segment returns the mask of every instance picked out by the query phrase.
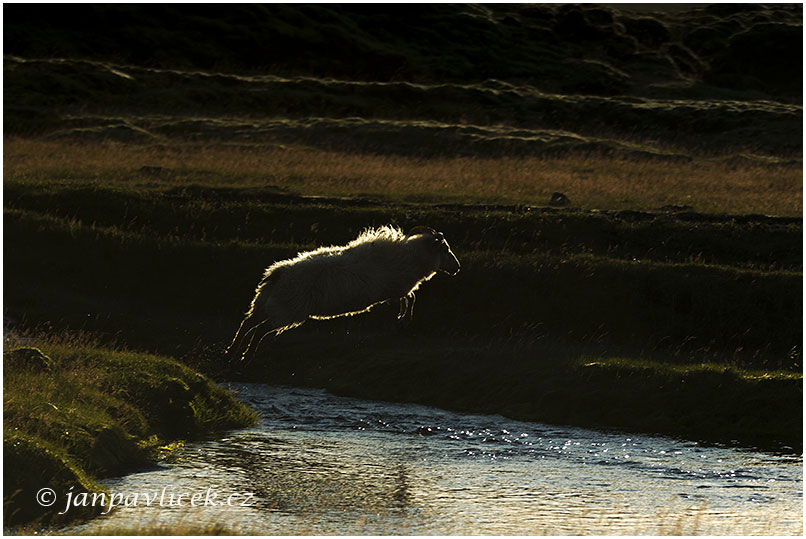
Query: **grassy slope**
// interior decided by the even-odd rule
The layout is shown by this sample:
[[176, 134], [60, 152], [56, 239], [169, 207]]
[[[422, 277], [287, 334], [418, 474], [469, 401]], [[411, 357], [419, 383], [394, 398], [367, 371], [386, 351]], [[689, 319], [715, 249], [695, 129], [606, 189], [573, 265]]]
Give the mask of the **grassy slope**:
[[[357, 396], [413, 401], [475, 411], [504, 412], [521, 418], [664, 432], [711, 439], [796, 447], [800, 438], [800, 375], [791, 373], [800, 370], [801, 226], [798, 218], [564, 210], [522, 206], [414, 204], [392, 197], [375, 201], [305, 198], [275, 189], [233, 182], [227, 160], [198, 169], [186, 158], [183, 176], [160, 177], [107, 163], [106, 182], [86, 181], [84, 171], [66, 179], [72, 163], [61, 169], [36, 169], [29, 175], [20, 167], [6, 183], [6, 252], [7, 310], [26, 314], [30, 323], [44, 322], [102, 331], [139, 346], [180, 356], [211, 373], [234, 376], [220, 361], [220, 351], [234, 330], [263, 266], [321, 243], [343, 243], [364, 227], [392, 222], [404, 227], [428, 222], [444, 231], [464, 267], [456, 278], [438, 277], [419, 293], [415, 319], [409, 328], [395, 329], [393, 307], [383, 306], [362, 317], [310, 323], [273, 341], [254, 365], [235, 367], [249, 379], [314, 385]], [[626, 364], [619, 357], [642, 358], [640, 365]], [[752, 369], [769, 369], [768, 378], [754, 376]], [[737, 416], [736, 402], [751, 403]], [[276, 171], [279, 182], [295, 176]], [[308, 187], [304, 180], [295, 184], [303, 194]]]
[[492, 79], [528, 82], [553, 92], [609, 95], [649, 93], [694, 96], [706, 94], [726, 96], [738, 93], [794, 97], [800, 95], [799, 63], [786, 61], [783, 53], [800, 42], [802, 12], [794, 5], [685, 6], [681, 9], [634, 13], [627, 5], [551, 5], [527, 4], [471, 5], [464, 4], [367, 6], [363, 5], [270, 5], [206, 5], [140, 6], [114, 5], [57, 6], [45, 12], [21, 4], [6, 7], [4, 52], [29, 58], [46, 56], [89, 59], [166, 68], [217, 70], [333, 77], [354, 80], [428, 82], [477, 82]]
[[541, 87], [497, 81], [469, 84], [372, 83], [318, 78], [251, 77], [183, 71], [162, 71], [131, 65], [114, 65], [69, 59], [4, 59], [4, 132], [81, 140], [111, 139], [126, 142], [160, 142], [169, 137], [214, 144], [224, 141], [244, 145], [303, 145], [339, 151], [430, 157], [449, 155], [478, 156], [551, 156], [597, 152], [619, 156], [640, 156], [686, 163], [694, 155], [718, 156], [734, 153], [751, 160], [773, 156], [799, 161], [802, 135], [802, 108], [798, 105], [763, 99], [753, 94], [746, 99], [726, 99], [722, 95], [693, 98], [578, 95], [544, 92]]
[[[207, 378], [168, 358], [102, 348], [91, 342], [26, 339], [18, 341], [7, 339], [4, 354], [4, 527], [36, 520], [39, 524], [85, 517], [90, 509], [78, 508], [62, 516], [55, 514], [64, 509], [65, 494], [73, 487], [75, 493], [104, 491], [95, 478], [128, 471], [153, 461], [162, 446], [168, 442], [203, 437], [222, 430], [246, 426], [255, 422], [254, 414]], [[44, 487], [55, 489], [58, 497], [53, 511], [45, 510], [34, 501], [35, 492]], [[33, 344], [40, 346], [46, 358], [45, 363], [23, 363], [18, 359]]]

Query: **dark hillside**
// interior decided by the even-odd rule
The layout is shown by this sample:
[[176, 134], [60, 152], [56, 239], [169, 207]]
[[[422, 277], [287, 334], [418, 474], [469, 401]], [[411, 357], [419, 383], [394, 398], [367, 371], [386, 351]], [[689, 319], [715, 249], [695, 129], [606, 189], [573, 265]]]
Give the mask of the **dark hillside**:
[[550, 155], [597, 152], [620, 157], [655, 157], [689, 160], [691, 155], [755, 154], [800, 160], [802, 135], [801, 76], [802, 13], [797, 5], [718, 5], [666, 11], [635, 11], [603, 5], [281, 5], [11, 5], [4, 6], [4, 130], [6, 134], [146, 143], [173, 138], [313, 146], [330, 150], [413, 155]]
[[35, 5], [13, 4], [4, 6], [4, 53], [30, 58], [53, 57], [91, 59], [151, 67], [232, 71], [267, 74], [333, 77], [353, 80], [472, 83], [493, 79], [528, 85], [544, 91], [576, 94], [707, 97], [745, 97], [801, 100], [802, 12], [800, 4], [722, 4], [672, 12], [650, 11], [631, 12], [628, 6], [582, 5], [475, 5], [453, 4], [381, 5], [365, 4], [343, 5]]
[[359, 82], [264, 76], [253, 77], [160, 70], [76, 60], [25, 60], [7, 58], [4, 67], [5, 133], [45, 134], [82, 140], [104, 138], [128, 142], [148, 142], [161, 137], [180, 137], [192, 140], [229, 140], [253, 143], [298, 143], [343, 151], [424, 155], [533, 155], [596, 151], [634, 156], [648, 155], [688, 160], [680, 151], [707, 154], [746, 151], [790, 158], [801, 154], [802, 107], [768, 101], [709, 101], [547, 94], [530, 87], [495, 81], [474, 85]]

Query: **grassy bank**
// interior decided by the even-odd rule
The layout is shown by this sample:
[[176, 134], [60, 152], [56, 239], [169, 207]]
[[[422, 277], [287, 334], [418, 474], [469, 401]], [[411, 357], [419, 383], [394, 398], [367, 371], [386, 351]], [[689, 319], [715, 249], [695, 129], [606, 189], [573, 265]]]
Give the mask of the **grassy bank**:
[[601, 346], [515, 339], [458, 344], [435, 338], [414, 340], [403, 334], [353, 337], [318, 335], [316, 339], [290, 336], [268, 353], [269, 361], [245, 366], [242, 377], [278, 383], [322, 387], [345, 396], [426, 404], [465, 412], [502, 414], [520, 420], [614, 429], [630, 432], [658, 433], [707, 442], [748, 445], [769, 449], [799, 452], [802, 447], [802, 374], [794, 372], [752, 370], [710, 363], [683, 363], [657, 354], [653, 359], [624, 358], [609, 353]]
[[[649, 431], [745, 444], [798, 447], [801, 427], [802, 266], [799, 168], [734, 161], [730, 170], [703, 156], [696, 166], [661, 161], [610, 159], [418, 159], [294, 149], [266, 153], [212, 145], [208, 151], [181, 143], [160, 147], [105, 143], [71, 144], [10, 139], [4, 188], [5, 314], [20, 326], [84, 329], [105, 342], [119, 341], [141, 350], [172, 356], [217, 377], [320, 386], [352, 396], [428, 403], [449, 408], [501, 413], [525, 419]], [[413, 322], [403, 329], [395, 325], [396, 306], [383, 305], [360, 317], [308, 323], [265, 344], [254, 365], [226, 365], [221, 355], [248, 304], [262, 270], [271, 263], [317, 245], [349, 242], [365, 227], [391, 223], [405, 228], [424, 223], [443, 231], [463, 266], [456, 278], [438, 276], [421, 289]], [[570, 207], [548, 207], [543, 199], [556, 185], [538, 178], [590, 175]], [[695, 208], [687, 207], [680, 181], [691, 176], [699, 187]], [[597, 195], [595, 178], [610, 195]]]
[[[39, 525], [67, 521], [88, 516], [94, 510], [89, 507], [76, 507], [62, 515], [68, 494], [105, 492], [97, 478], [133, 470], [151, 463], [171, 443], [204, 437], [228, 429], [251, 425], [255, 420], [254, 413], [208, 379], [171, 359], [141, 353], [104, 348], [87, 338], [28, 338], [7, 334], [4, 349], [4, 527], [34, 522]], [[38, 505], [35, 496], [41, 488], [54, 489], [56, 500], [51, 509]]]

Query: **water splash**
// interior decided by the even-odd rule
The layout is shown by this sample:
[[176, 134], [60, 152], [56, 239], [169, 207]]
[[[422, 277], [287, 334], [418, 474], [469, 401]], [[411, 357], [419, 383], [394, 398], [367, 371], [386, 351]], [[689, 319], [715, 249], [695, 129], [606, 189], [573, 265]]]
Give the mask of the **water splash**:
[[110, 491], [176, 489], [255, 493], [250, 507], [126, 507], [71, 531], [96, 532], [112, 527], [144, 530], [185, 523], [220, 526], [233, 533], [300, 534], [596, 534], [799, 534], [802, 530], [802, 460], [798, 458], [642, 435], [628, 435], [513, 421], [500, 416], [458, 414], [423, 406], [394, 404], [335, 397], [323, 391], [241, 384], [231, 386], [241, 398], [262, 412], [258, 427], [235, 432], [220, 440], [188, 445], [174, 462], [164, 463], [160, 468], [105, 482]]

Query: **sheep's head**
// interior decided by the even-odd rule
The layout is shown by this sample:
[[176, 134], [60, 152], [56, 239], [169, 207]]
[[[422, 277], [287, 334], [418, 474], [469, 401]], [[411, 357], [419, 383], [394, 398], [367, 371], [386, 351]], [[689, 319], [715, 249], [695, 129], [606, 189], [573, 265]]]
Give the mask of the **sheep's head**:
[[439, 260], [437, 270], [441, 271], [450, 275], [456, 275], [459, 271], [461, 267], [459, 262], [445, 239], [443, 234], [429, 227], [423, 226], [417, 226], [408, 231], [407, 236], [413, 236], [422, 235], [427, 238], [427, 247], [435, 254], [439, 256]]

